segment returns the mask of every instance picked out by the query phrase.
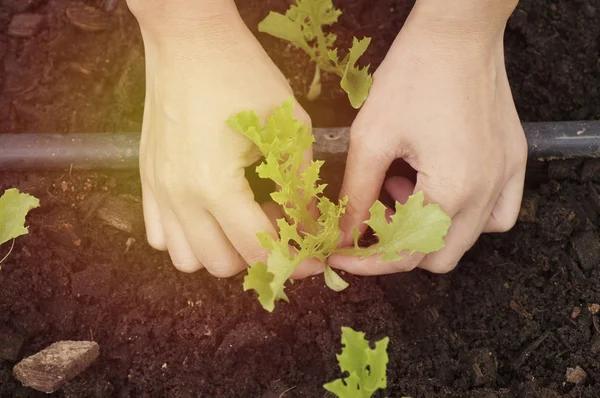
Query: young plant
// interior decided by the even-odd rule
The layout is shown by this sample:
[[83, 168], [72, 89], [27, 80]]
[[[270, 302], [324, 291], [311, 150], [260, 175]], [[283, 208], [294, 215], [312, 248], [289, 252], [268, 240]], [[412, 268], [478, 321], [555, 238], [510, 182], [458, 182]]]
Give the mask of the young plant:
[[13, 188], [5, 191], [0, 198], [0, 246], [11, 239], [13, 243], [7, 254], [0, 260], [0, 264], [5, 260], [12, 251], [14, 244], [14, 239], [20, 236], [28, 233], [28, 228], [24, 226], [26, 216], [30, 210], [39, 206], [39, 200], [33, 196], [28, 194], [20, 193], [18, 189]]
[[[388, 223], [385, 216], [385, 206], [378, 200], [370, 210], [371, 217], [366, 223], [372, 228], [379, 242], [367, 248], [358, 248], [358, 231], [355, 231], [355, 248], [338, 249], [340, 237], [339, 220], [344, 213], [348, 198], [344, 198], [335, 204], [322, 195], [326, 184], [319, 184], [319, 173], [324, 161], [313, 161], [303, 169], [303, 154], [315, 142], [309, 127], [293, 117], [293, 98], [284, 102], [268, 119], [264, 127], [260, 124], [258, 116], [252, 111], [242, 111], [228, 120], [230, 126], [250, 139], [261, 151], [265, 161], [256, 168], [259, 177], [273, 180], [280, 189], [271, 194], [272, 199], [284, 208], [287, 218], [276, 220], [280, 231], [278, 239], [264, 232], [257, 234], [262, 246], [270, 251], [267, 262], [259, 262], [251, 266], [243, 284], [244, 290], [256, 290], [261, 306], [269, 312], [273, 311], [276, 300], [289, 301], [284, 291], [286, 282], [298, 266], [306, 259], [315, 258], [325, 262], [330, 255], [336, 252], [359, 256], [382, 255], [381, 261], [399, 260], [401, 251], [430, 253], [444, 247], [444, 238], [450, 225], [450, 217], [436, 204], [425, 204], [422, 191], [410, 197], [404, 206], [396, 202], [396, 212]], [[344, 289], [349, 285], [327, 265], [324, 273], [326, 285], [337, 292]], [[311, 202], [315, 202], [320, 214], [316, 221], [308, 210]]]
[[365, 338], [365, 333], [355, 331], [348, 327], [341, 327], [342, 333], [341, 342], [343, 347], [341, 354], [336, 355], [341, 372], [347, 372], [348, 376], [326, 384], [323, 387], [328, 391], [340, 398], [369, 398], [379, 389], [387, 389], [387, 378], [386, 374], [388, 361], [387, 347], [390, 339], [386, 337], [376, 342], [374, 349], [369, 346], [369, 342]]
[[353, 39], [353, 44], [346, 56], [341, 61], [334, 45], [337, 38], [336, 34], [324, 32], [323, 28], [334, 24], [342, 13], [339, 9], [334, 8], [331, 0], [296, 0], [296, 5], [291, 5], [285, 14], [271, 12], [258, 26], [259, 31], [290, 42], [295, 46], [305, 51], [316, 64], [314, 77], [306, 97], [310, 100], [316, 99], [321, 93], [320, 75], [322, 71], [333, 73], [341, 77], [341, 86], [347, 93], [352, 106], [357, 109], [361, 107], [368, 95], [372, 82], [372, 78], [368, 71], [369, 65], [363, 68], [356, 66], [357, 61], [365, 52], [370, 43], [371, 38]]

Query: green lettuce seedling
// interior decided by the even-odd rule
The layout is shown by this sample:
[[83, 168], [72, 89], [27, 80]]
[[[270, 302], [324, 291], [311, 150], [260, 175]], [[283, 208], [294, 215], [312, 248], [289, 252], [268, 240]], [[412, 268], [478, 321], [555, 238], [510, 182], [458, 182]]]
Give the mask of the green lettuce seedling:
[[[265, 125], [261, 126], [258, 116], [252, 111], [242, 111], [228, 120], [230, 126], [250, 139], [261, 150], [264, 160], [256, 169], [259, 177], [272, 180], [280, 189], [271, 194], [272, 199], [284, 208], [287, 218], [277, 220], [279, 237], [275, 238], [265, 232], [259, 233], [258, 238], [262, 246], [270, 251], [266, 263], [258, 262], [250, 267], [243, 284], [244, 290], [255, 290], [264, 309], [271, 312], [278, 300], [289, 301], [285, 291], [285, 283], [304, 260], [315, 258], [325, 262], [330, 255], [336, 252], [359, 256], [382, 255], [381, 261], [399, 260], [401, 251], [431, 253], [444, 247], [444, 238], [450, 226], [450, 217], [436, 204], [424, 204], [423, 192], [415, 193], [404, 206], [396, 202], [396, 212], [388, 224], [385, 215], [385, 207], [379, 200], [370, 208], [371, 218], [365, 223], [372, 227], [379, 241], [368, 248], [358, 248], [358, 232], [355, 233], [355, 248], [337, 249], [340, 239], [339, 220], [344, 213], [348, 198], [343, 198], [337, 205], [322, 195], [326, 184], [319, 184], [319, 173], [324, 161], [312, 161], [305, 169], [303, 155], [314, 141], [310, 128], [293, 117], [294, 100], [290, 99], [284, 102], [267, 120]], [[324, 273], [326, 285], [337, 292], [344, 289], [349, 285], [327, 265]], [[315, 220], [309, 210], [310, 203], [315, 203], [321, 215]]]
[[341, 61], [337, 50], [334, 46], [337, 36], [332, 33], [324, 33], [323, 27], [333, 25], [342, 13], [339, 9], [334, 8], [331, 0], [296, 0], [296, 5], [291, 5], [285, 14], [271, 12], [258, 26], [259, 31], [290, 42], [307, 53], [316, 64], [314, 77], [307, 95], [308, 100], [313, 100], [319, 96], [321, 91], [320, 75], [321, 71], [334, 73], [341, 78], [341, 86], [347, 93], [352, 106], [357, 109], [361, 107], [368, 95], [372, 82], [372, 78], [368, 71], [369, 65], [361, 68], [356, 65], [357, 61], [366, 51], [370, 43], [371, 38], [353, 39], [353, 44], [348, 53]]
[[[14, 245], [14, 239], [20, 236], [28, 233], [28, 228], [24, 226], [26, 216], [30, 210], [39, 206], [39, 200], [33, 196], [28, 194], [20, 193], [18, 189], [13, 188], [5, 191], [0, 198], [0, 245], [1, 245], [12, 239]], [[11, 248], [6, 256], [0, 260], [0, 264], [6, 259], [12, 250], [12, 245]]]
[[341, 354], [336, 355], [341, 372], [347, 372], [348, 376], [326, 384], [323, 387], [328, 391], [340, 398], [369, 398], [379, 389], [387, 389], [387, 378], [386, 374], [388, 361], [387, 347], [390, 339], [386, 337], [376, 342], [374, 349], [370, 348], [369, 343], [365, 338], [365, 333], [355, 331], [348, 327], [341, 327], [342, 333], [341, 342], [343, 347]]

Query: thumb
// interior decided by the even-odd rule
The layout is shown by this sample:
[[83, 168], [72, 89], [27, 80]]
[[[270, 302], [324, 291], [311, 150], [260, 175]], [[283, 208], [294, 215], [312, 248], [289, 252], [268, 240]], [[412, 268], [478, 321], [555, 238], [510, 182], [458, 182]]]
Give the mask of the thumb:
[[347, 246], [353, 242], [353, 229], [358, 228], [359, 232], [363, 233], [367, 227], [363, 222], [369, 218], [369, 209], [378, 198], [388, 169], [394, 159], [382, 148], [378, 148], [366, 139], [356, 140], [351, 139], [343, 183], [340, 194], [340, 198], [348, 197], [348, 202], [345, 214], [340, 221], [340, 228], [343, 233], [343, 240], [340, 245]]

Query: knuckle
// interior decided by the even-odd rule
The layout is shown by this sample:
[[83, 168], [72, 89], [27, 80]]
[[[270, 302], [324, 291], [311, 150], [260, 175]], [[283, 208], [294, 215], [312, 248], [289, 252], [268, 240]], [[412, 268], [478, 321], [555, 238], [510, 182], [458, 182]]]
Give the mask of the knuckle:
[[446, 261], [438, 263], [437, 263], [429, 268], [429, 271], [436, 274], [445, 274], [449, 273], [455, 269], [458, 263], [458, 261]]
[[180, 271], [184, 273], [193, 273], [197, 271], [202, 268], [202, 265], [197, 261], [188, 261], [176, 260], [172, 260], [172, 262], [175, 268]]
[[216, 261], [205, 262], [205, 266], [209, 273], [215, 277], [220, 278], [228, 278], [234, 276], [240, 271], [226, 262]]
[[166, 244], [163, 239], [159, 237], [155, 234], [151, 234], [147, 233], [147, 239], [146, 237], [147, 242], [153, 249], [161, 251], [165, 251], [167, 249]]

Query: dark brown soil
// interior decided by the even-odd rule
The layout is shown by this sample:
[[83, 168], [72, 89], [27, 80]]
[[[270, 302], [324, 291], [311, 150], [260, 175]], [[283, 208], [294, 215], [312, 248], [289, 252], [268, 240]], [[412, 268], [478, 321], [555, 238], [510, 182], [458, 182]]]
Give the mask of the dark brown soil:
[[[143, 101], [143, 48], [136, 23], [123, 0], [87, 0], [83, 2], [103, 10], [108, 3], [117, 4], [114, 10], [106, 14], [105, 30], [91, 32], [83, 31], [68, 20], [65, 9], [81, 3], [75, 0], [3, 0], [0, 4], [0, 62], [4, 72], [0, 74], [0, 132], [17, 132], [28, 131], [49, 132], [140, 131]], [[600, 119], [600, 25], [596, 23], [600, 15], [600, 0], [554, 0], [549, 4], [544, 0], [521, 0], [519, 8], [510, 20], [506, 36], [508, 69], [518, 108], [524, 121]], [[349, 125], [357, 112], [350, 107], [337, 77], [323, 75], [324, 90], [320, 100], [311, 103], [303, 99], [314, 71], [306, 55], [284, 42], [256, 32], [257, 23], [271, 10], [284, 11], [290, 0], [239, 0], [238, 4], [244, 19], [288, 78], [301, 102], [313, 117], [313, 125], [322, 127]], [[412, 0], [381, 0], [374, 2], [359, 0], [336, 0], [335, 5], [344, 11], [334, 29], [339, 37], [337, 43], [341, 49], [349, 47], [353, 36], [368, 36], [374, 39], [363, 61], [375, 69], [381, 62], [412, 6]], [[10, 37], [6, 33], [13, 16], [24, 11], [38, 13], [46, 17], [46, 28], [36, 35], [27, 39]]]
[[[340, 349], [340, 327], [345, 325], [367, 332], [369, 339], [391, 337], [388, 396], [437, 397], [600, 397], [600, 320], [587, 307], [600, 301], [600, 262], [596, 249], [600, 224], [600, 181], [592, 181], [596, 163], [564, 162], [535, 167], [530, 179], [522, 221], [508, 234], [483, 237], [454, 273], [437, 276], [420, 271], [377, 278], [347, 277], [352, 287], [339, 295], [326, 289], [320, 276], [289, 286], [290, 304], [280, 303], [272, 315], [262, 310], [252, 294], [242, 292], [242, 276], [222, 281], [201, 272], [191, 275], [177, 272], [166, 255], [146, 246], [138, 205], [132, 201], [133, 232], [123, 232], [99, 221], [91, 197], [140, 196], [138, 173], [0, 173], [0, 191], [13, 186], [39, 196], [42, 206], [29, 216], [30, 234], [17, 240], [14, 251], [0, 270], [0, 353], [12, 358], [0, 359], [0, 397], [46, 396], [20, 386], [10, 373], [15, 361], [62, 339], [93, 339], [101, 345], [101, 357], [93, 367], [54, 395], [68, 397], [278, 397], [287, 389], [286, 397], [324, 397], [323, 383], [338, 377], [335, 355]], [[104, 30], [84, 33], [66, 18], [65, 10], [77, 2], [69, 0], [0, 0], [0, 88], [0, 132], [140, 131], [143, 97], [143, 56], [136, 24], [122, 1], [98, 23]], [[507, 62], [519, 110], [525, 121], [600, 119], [600, 0], [522, 0], [507, 32]], [[337, 28], [340, 46], [347, 46], [353, 35], [374, 37], [366, 61], [377, 67], [411, 7], [411, 2], [335, 0], [344, 13]], [[326, 78], [323, 98], [305, 106], [312, 114], [315, 126], [349, 125], [354, 114], [335, 78]], [[289, 78], [300, 99], [312, 78], [306, 57], [281, 41], [258, 35], [273, 58]], [[25, 39], [9, 37], [6, 33], [13, 16], [26, 10], [46, 16], [46, 25], [37, 35]], [[252, 28], [270, 10], [285, 10], [288, 0], [237, 1], [245, 19]], [[578, 385], [564, 382], [567, 367], [584, 369], [588, 377]], [[324, 172], [334, 188], [341, 177], [338, 168]], [[105, 0], [86, 0], [86, 4], [105, 9]]]
[[[296, 387], [285, 396], [310, 397], [323, 396], [322, 384], [338, 376], [335, 355], [339, 350], [340, 327], [346, 325], [365, 331], [371, 339], [390, 336], [389, 392], [390, 396], [437, 397], [597, 397], [600, 390], [600, 334], [597, 317], [587, 307], [600, 301], [600, 267], [597, 248], [600, 207], [600, 183], [566, 179], [549, 181], [544, 170], [537, 170], [538, 185], [532, 185], [526, 199], [529, 222], [522, 222], [509, 234], [483, 237], [453, 274], [438, 276], [419, 271], [406, 274], [372, 278], [348, 277], [351, 287], [340, 295], [326, 289], [320, 276], [289, 286], [290, 304], [280, 303], [272, 315], [262, 310], [252, 294], [242, 292], [242, 276], [227, 280], [218, 280], [202, 272], [190, 276], [174, 270], [166, 256], [146, 246], [140, 226], [128, 234], [102, 223], [89, 208], [95, 194], [140, 195], [136, 173], [100, 174], [0, 174], [0, 190], [15, 186], [40, 197], [43, 206], [29, 214], [30, 234], [18, 239], [14, 251], [0, 271], [0, 333], [10, 333], [13, 341], [26, 340], [18, 359], [61, 339], [92, 339], [101, 345], [101, 358], [92, 368], [55, 395], [69, 397], [207, 396], [242, 397], [278, 396], [284, 389]], [[0, 396], [36, 396], [11, 377], [12, 361], [0, 362]], [[566, 163], [550, 166], [551, 176], [578, 176], [582, 165]], [[567, 368], [578, 366], [587, 371], [587, 379], [577, 387], [564, 381]]]

